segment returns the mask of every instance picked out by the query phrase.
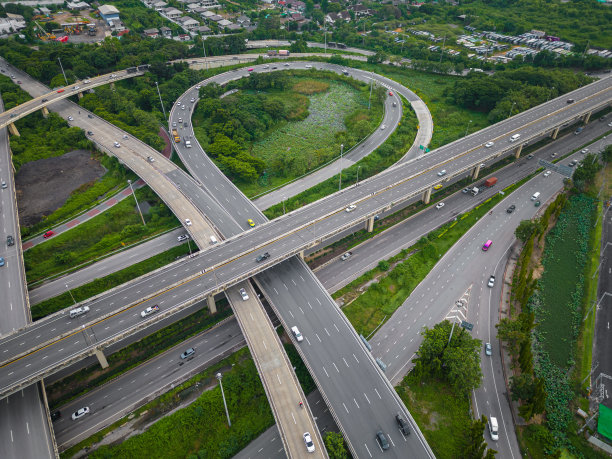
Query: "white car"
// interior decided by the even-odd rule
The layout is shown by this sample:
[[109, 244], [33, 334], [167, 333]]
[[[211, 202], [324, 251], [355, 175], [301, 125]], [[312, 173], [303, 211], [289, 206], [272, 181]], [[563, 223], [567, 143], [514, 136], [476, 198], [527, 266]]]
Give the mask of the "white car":
[[91, 80], [87, 79], [83, 81], [83, 83], [88, 84], [91, 82], [89, 81]]
[[148, 307], [143, 311], [141, 313], [141, 317], [143, 318], [148, 316], [154, 313], [159, 311], [159, 306], [157, 305], [153, 305], [155, 306]]
[[183, 119], [182, 121], [182, 118], [179, 118], [178, 121], [180, 123], [182, 123]]
[[550, 170], [546, 170], [548, 171], [544, 172], [543, 176], [546, 177], [550, 176], [551, 175], [551, 171]]
[[495, 280], [495, 276], [491, 275], [488, 281], [488, 287], [492, 288], [493, 286], [494, 288]]
[[352, 212], [355, 208], [356, 210], [356, 205], [352, 204], [348, 206], [345, 210], [347, 212]]
[[487, 148], [489, 148], [493, 146], [494, 144], [494, 142], [490, 141], [486, 143], [485, 146]]
[[303, 341], [303, 337], [299, 330], [297, 326], [293, 326], [291, 329], [292, 332], [298, 342], [299, 342]]
[[72, 420], [76, 420], [82, 417], [90, 412], [90, 411], [89, 407], [85, 407], [81, 408], [72, 414]]
[[112, 74], [110, 78], [116, 78], [116, 74]]
[[195, 98], [191, 98], [190, 101], [192, 103], [196, 102], [195, 101]]
[[68, 121], [73, 121], [74, 120], [72, 116], [68, 116]]
[[384, 130], [386, 129], [386, 125], [382, 124], [384, 125], [381, 125], [381, 128], [379, 129]]
[[115, 147], [118, 148], [121, 146], [120, 143], [115, 141], [114, 144]]
[[76, 86], [72, 89], [77, 90], [81, 89], [80, 88], [79, 86]]
[[186, 220], [185, 218], [185, 225], [187, 226], [191, 226], [192, 224], [191, 220], [187, 218]]
[[242, 287], [239, 291], [243, 300], [243, 301], [247, 301], [249, 298], [249, 297], [245, 289], [243, 288]]
[[181, 108], [183, 110], [185, 110], [185, 105], [182, 105]]
[[176, 105], [180, 106], [181, 105], [181, 101], [180, 100], [176, 102]]
[[447, 171], [446, 170], [442, 170], [437, 173], [438, 176], [442, 176], [446, 175]]
[[269, 65], [264, 65], [263, 67], [264, 69], [268, 69], [269, 67]]
[[315, 452], [315, 447], [310, 434], [308, 431], [303, 434], [303, 438], [308, 452], [310, 453]]
[[195, 88], [199, 90], [201, 87], [200, 85], [197, 85]]
[[185, 240], [189, 239], [189, 235], [185, 234], [181, 235], [177, 237], [178, 242], [181, 242]]
[[306, 65], [305, 68], [307, 69], [311, 69], [312, 67], [312, 65]]
[[445, 204], [442, 202], [438, 203], [435, 207], [438, 211], [439, 210], [443, 208]]
[[589, 150], [590, 149], [586, 148], [582, 150], [581, 151], [582, 154], [586, 154]]

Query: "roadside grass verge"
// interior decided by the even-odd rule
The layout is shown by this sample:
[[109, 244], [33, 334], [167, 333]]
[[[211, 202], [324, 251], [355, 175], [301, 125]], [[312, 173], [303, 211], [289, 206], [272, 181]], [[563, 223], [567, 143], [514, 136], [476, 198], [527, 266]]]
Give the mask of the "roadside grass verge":
[[[189, 248], [187, 244], [186, 243], [159, 254], [104, 277], [96, 279], [89, 283], [70, 289], [76, 303], [80, 302], [113, 288], [154, 270], [162, 267], [189, 253]], [[62, 294], [31, 306], [31, 312], [33, 320], [37, 320], [67, 307], [73, 303], [70, 293], [66, 292]]]
[[179, 222], [165, 205], [149, 188], [146, 187], [135, 191], [141, 207], [147, 202], [151, 206], [146, 215], [147, 226], [143, 226], [133, 199], [126, 199], [118, 203], [114, 207], [62, 234], [57, 235], [47, 242], [38, 245], [24, 252], [24, 257], [27, 280], [31, 283], [96, 258], [104, 254], [161, 232], [178, 226]]
[[437, 458], [442, 459], [454, 459], [460, 457], [464, 451], [462, 445], [467, 429], [472, 424], [469, 399], [464, 396], [459, 396], [447, 383], [433, 379], [425, 381], [408, 374], [396, 389], [399, 395], [414, 418]]
[[96, 363], [80, 370], [46, 387], [50, 407], [53, 409], [94, 389], [162, 353], [175, 345], [212, 327], [231, 315], [232, 311], [226, 300], [218, 303], [218, 313], [212, 316], [208, 314], [208, 310], [201, 310], [145, 337], [108, 356], [109, 367], [103, 369]]
[[[159, 419], [143, 433], [111, 446], [105, 445], [87, 454], [89, 458], [127, 457], [145, 457], [184, 458], [189, 456], [228, 458], [233, 456], [273, 424], [274, 420], [262, 385], [253, 362], [247, 349], [243, 349], [200, 373], [179, 386], [140, 408], [134, 413], [62, 453], [61, 458], [69, 458], [102, 440], [107, 433], [124, 424], [134, 416], [141, 424]], [[222, 397], [214, 375], [221, 370], [223, 374], [223, 384], [232, 426], [228, 430]], [[165, 417], [161, 417], [201, 390], [205, 391], [192, 403]]]
[[[497, 193], [467, 213], [458, 215], [456, 220], [450, 222], [431, 232], [416, 243], [388, 260], [380, 262], [378, 267], [364, 274], [332, 295], [335, 300], [341, 298], [345, 305], [343, 311], [354, 326], [357, 332], [367, 337], [403, 303], [413, 290], [426, 276], [443, 255], [476, 223], [493, 207], [505, 197]], [[503, 190], [506, 195], [527, 181], [530, 176]], [[388, 270], [393, 263], [393, 268]]]

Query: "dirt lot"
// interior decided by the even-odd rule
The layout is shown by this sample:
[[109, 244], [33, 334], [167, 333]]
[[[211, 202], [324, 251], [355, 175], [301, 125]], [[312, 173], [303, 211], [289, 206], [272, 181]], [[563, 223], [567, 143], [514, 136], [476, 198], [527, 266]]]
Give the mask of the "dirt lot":
[[76, 150], [57, 157], [44, 159], [28, 163], [22, 166], [15, 177], [20, 224], [24, 226], [30, 226], [40, 221], [44, 215], [48, 215], [63, 205], [74, 190], [86, 183], [97, 180], [106, 172], [99, 162], [91, 159], [91, 152], [84, 150]]

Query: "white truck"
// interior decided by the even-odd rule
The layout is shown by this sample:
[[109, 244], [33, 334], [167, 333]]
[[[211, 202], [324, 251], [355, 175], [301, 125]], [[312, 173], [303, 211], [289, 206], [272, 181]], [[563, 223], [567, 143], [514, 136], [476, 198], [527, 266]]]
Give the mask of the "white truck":
[[475, 187], [473, 187], [470, 191], [470, 193], [474, 196], [476, 196], [479, 192], [479, 188]]

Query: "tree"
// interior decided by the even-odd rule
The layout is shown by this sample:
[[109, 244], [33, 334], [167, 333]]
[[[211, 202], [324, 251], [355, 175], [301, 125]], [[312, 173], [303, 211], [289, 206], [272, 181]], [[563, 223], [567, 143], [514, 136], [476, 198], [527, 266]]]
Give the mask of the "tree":
[[607, 163], [609, 163], [612, 159], [612, 145], [607, 145], [605, 149], [603, 151], [601, 157], [602, 155], [602, 160]]
[[507, 343], [509, 347], [510, 354], [517, 357], [519, 349], [519, 345], [525, 338], [525, 334], [521, 324], [518, 320], [514, 320], [510, 318], [502, 318], [496, 326], [497, 330], [497, 338]]
[[324, 437], [324, 442], [330, 459], [348, 459], [349, 455], [346, 447], [344, 441], [343, 437], [341, 433], [331, 432], [327, 432]]
[[480, 420], [473, 420], [467, 431], [463, 441], [463, 445], [461, 457], [467, 459], [486, 459], [493, 458], [496, 451], [491, 449], [487, 450], [487, 444], [484, 438], [484, 430], [487, 423], [487, 419], [483, 414]]
[[528, 240], [537, 228], [537, 223], [530, 220], [522, 220], [518, 226], [515, 231], [515, 236], [524, 243]]

